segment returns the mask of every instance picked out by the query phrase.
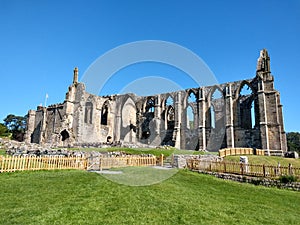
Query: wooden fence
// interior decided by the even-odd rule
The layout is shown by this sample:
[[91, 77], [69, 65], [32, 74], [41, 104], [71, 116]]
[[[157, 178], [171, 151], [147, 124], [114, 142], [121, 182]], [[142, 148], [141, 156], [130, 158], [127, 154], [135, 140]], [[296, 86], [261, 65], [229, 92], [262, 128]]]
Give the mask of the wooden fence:
[[114, 168], [120, 167], [137, 166], [153, 166], [157, 164], [157, 158], [154, 156], [132, 156], [112, 157], [103, 157], [99, 157], [89, 158], [88, 161], [88, 165], [87, 169], [90, 170], [98, 170]]
[[228, 162], [218, 162], [204, 161], [197, 159], [187, 159], [187, 167], [192, 170], [197, 170], [215, 172], [235, 174], [252, 176], [263, 177], [276, 178], [282, 175], [293, 175], [300, 178], [300, 168], [295, 168], [290, 164], [288, 167], [280, 166], [261, 165], [247, 164]]
[[52, 156], [46, 157], [28, 156], [24, 157], [14, 156], [0, 156], [0, 173], [6, 172], [10, 172], [30, 170], [43, 170], [66, 169], [78, 169], [82, 170], [86, 169], [87, 163], [87, 159], [80, 157], [66, 157]]
[[6, 172], [10, 172], [30, 170], [44, 170], [65, 169], [69, 169], [92, 170], [90, 169], [98, 170], [107, 169], [115, 167], [140, 166], [153, 166], [157, 164], [157, 158], [154, 156], [134, 156], [112, 157], [97, 157], [93, 158], [77, 157], [52, 156], [46, 157], [28, 156], [24, 157], [18, 156], [0, 156], [0, 173]]
[[220, 149], [219, 152], [219, 156], [222, 157], [233, 155], [263, 155], [265, 154], [265, 150], [260, 149], [246, 148], [226, 148], [224, 149]]

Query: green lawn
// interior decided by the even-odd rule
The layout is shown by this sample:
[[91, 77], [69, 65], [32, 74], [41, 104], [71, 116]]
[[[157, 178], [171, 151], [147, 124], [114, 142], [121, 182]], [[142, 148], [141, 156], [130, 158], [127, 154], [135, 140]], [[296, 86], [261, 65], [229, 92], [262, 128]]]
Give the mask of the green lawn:
[[0, 149], [0, 155], [6, 155], [6, 150], [2, 149]]
[[[159, 155], [164, 154], [165, 157], [169, 157], [173, 154], [185, 154], [192, 155], [207, 154], [211, 154], [218, 155], [218, 152], [205, 152], [189, 150], [181, 150], [174, 148], [167, 149], [161, 148], [135, 148], [115, 147], [111, 147], [109, 148], [68, 148], [69, 151], [80, 151], [89, 152], [93, 151], [102, 152], [118, 152], [120, 151], [125, 152], [129, 154], [152, 154], [156, 156], [161, 156]], [[0, 155], [5, 155], [5, 151], [4, 149], [0, 149]], [[59, 148], [53, 148], [56, 149], [61, 149]]]
[[218, 152], [205, 152], [189, 150], [180, 150], [173, 148], [168, 149], [158, 148], [134, 148], [116, 147], [113, 147], [109, 148], [70, 148], [67, 150], [74, 151], [83, 151], [88, 152], [92, 151], [103, 152], [116, 152], [120, 151], [125, 152], [129, 154], [152, 154], [156, 156], [160, 156], [162, 154], [167, 157], [173, 154], [186, 154], [190, 155], [209, 154], [213, 154], [218, 155]]
[[[279, 161], [281, 166], [288, 166], [290, 162], [293, 166], [293, 167], [297, 167], [300, 168], [300, 159], [286, 158], [282, 157], [270, 156], [261, 156], [251, 155], [247, 155], [249, 163], [252, 164], [259, 164], [272, 165], [277, 166]], [[226, 156], [223, 160], [235, 162], [239, 162], [240, 158], [240, 156]]]
[[[300, 224], [299, 214], [300, 196], [298, 192], [268, 188], [246, 184], [220, 180], [211, 176], [181, 170], [173, 176], [163, 182], [154, 185], [133, 187], [119, 184], [111, 181], [98, 174], [75, 170], [73, 171], [45, 171], [6, 173], [0, 174], [0, 186], [1, 190], [0, 201], [0, 224], [139, 224], [276, 224]], [[142, 168], [134, 168], [138, 174]], [[128, 171], [124, 169], [124, 177]]]

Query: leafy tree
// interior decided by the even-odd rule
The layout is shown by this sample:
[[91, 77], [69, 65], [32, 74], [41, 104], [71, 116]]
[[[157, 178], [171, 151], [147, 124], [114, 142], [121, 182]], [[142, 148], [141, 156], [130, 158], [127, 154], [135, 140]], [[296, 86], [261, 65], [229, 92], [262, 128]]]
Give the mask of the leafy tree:
[[300, 153], [300, 133], [296, 132], [290, 132], [285, 136], [287, 136], [287, 140], [288, 150], [291, 151], [296, 151]]
[[10, 135], [9, 131], [5, 125], [1, 123], [0, 124], [0, 137], [5, 137]]
[[26, 128], [27, 119], [27, 115], [25, 116], [16, 116], [12, 114], [9, 114], [4, 120], [4, 124], [7, 128], [12, 134], [12, 138], [19, 141], [23, 141], [24, 136]]

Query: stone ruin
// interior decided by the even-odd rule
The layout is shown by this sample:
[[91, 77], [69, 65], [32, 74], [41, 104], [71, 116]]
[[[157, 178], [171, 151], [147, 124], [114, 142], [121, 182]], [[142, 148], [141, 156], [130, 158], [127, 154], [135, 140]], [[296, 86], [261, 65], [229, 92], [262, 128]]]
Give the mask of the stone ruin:
[[[14, 140], [4, 139], [0, 138], [0, 149], [2, 148], [6, 150], [6, 154], [11, 156], [20, 157], [26, 157], [30, 156], [37, 157], [41, 156], [42, 157], [78, 157], [89, 158], [90, 160], [94, 158], [105, 157], [115, 157], [138, 156], [154, 156], [151, 154], [130, 154], [123, 151], [105, 151], [101, 152], [96, 149], [93, 151], [85, 151], [84, 148], [80, 150], [71, 150], [67, 148], [53, 148], [46, 144], [27, 143], [15, 141]], [[107, 148], [111, 147], [111, 145], [103, 145], [102, 148]]]
[[[134, 94], [130, 94], [103, 96], [97, 96], [86, 92], [84, 83], [78, 82], [78, 69], [74, 68], [73, 82], [69, 87], [64, 102], [46, 107], [38, 106], [36, 110], [29, 110], [27, 128], [24, 140], [28, 143], [46, 144], [50, 146], [97, 146], [102, 144], [123, 143], [140, 146], [162, 146], [167, 145], [182, 149], [217, 151], [221, 148], [249, 147], [263, 149], [267, 151], [276, 150], [286, 152], [287, 148], [280, 95], [278, 91], [274, 89], [274, 78], [271, 74], [270, 67], [270, 57], [264, 48], [260, 53], [257, 64], [256, 74], [255, 78], [211, 86], [199, 87], [168, 93], [159, 94], [151, 96], [138, 96]], [[245, 88], [249, 89], [247, 95], [242, 92]]]

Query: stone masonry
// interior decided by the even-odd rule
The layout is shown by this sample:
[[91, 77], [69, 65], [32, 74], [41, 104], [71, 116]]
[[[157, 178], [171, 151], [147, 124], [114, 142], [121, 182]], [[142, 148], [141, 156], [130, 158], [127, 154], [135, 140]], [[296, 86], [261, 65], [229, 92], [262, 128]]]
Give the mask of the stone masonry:
[[[221, 148], [249, 147], [263, 149], [267, 151], [276, 150], [286, 151], [287, 147], [283, 121], [282, 106], [280, 102], [280, 93], [274, 89], [274, 78], [271, 74], [270, 67], [270, 57], [264, 48], [260, 53], [257, 63], [256, 76], [251, 79], [204, 87], [192, 88], [175, 92], [143, 97], [132, 94], [101, 96], [97, 96], [86, 92], [84, 83], [78, 82], [78, 69], [74, 68], [73, 82], [69, 87], [64, 102], [46, 107], [38, 106], [36, 110], [28, 110], [28, 124], [25, 138], [26, 142], [46, 144], [53, 146], [75, 146], [87, 143], [104, 143], [118, 142], [149, 145], [153, 146], [168, 145], [181, 149], [189, 149], [217, 151]], [[248, 90], [247, 94], [243, 94], [242, 90]]]

